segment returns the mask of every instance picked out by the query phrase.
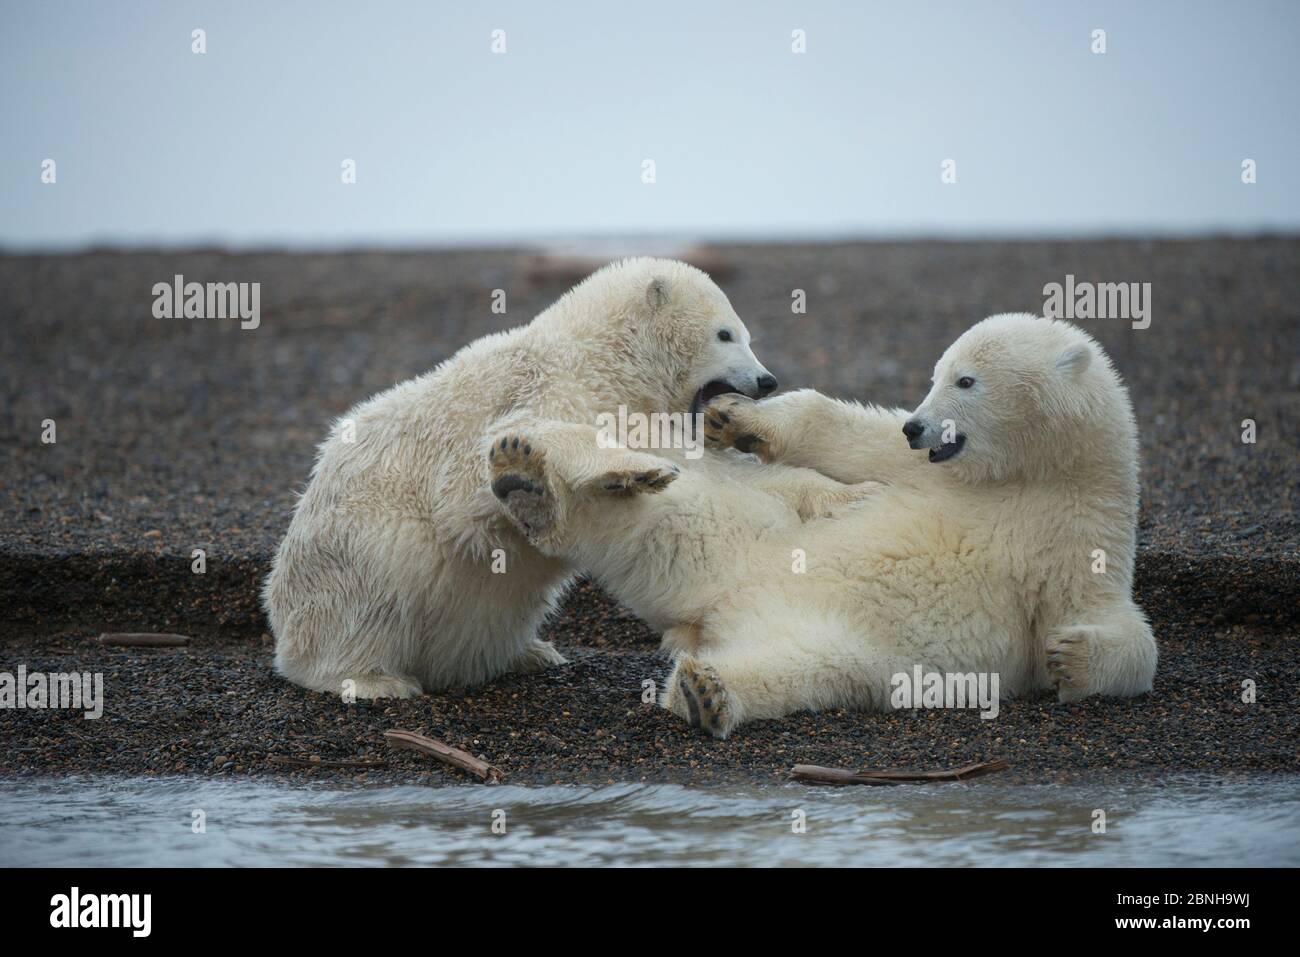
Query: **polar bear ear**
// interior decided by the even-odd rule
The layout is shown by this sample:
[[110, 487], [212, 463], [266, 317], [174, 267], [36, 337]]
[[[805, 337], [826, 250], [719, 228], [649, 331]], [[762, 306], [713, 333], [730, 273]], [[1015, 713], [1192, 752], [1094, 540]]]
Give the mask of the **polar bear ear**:
[[652, 315], [658, 313], [668, 305], [670, 300], [670, 293], [667, 281], [661, 278], [654, 278], [648, 285], [645, 292], [646, 302]]
[[1092, 356], [1092, 349], [1085, 343], [1079, 343], [1068, 348], [1057, 358], [1056, 367], [1063, 372], [1074, 375], [1082, 373], [1089, 366]]

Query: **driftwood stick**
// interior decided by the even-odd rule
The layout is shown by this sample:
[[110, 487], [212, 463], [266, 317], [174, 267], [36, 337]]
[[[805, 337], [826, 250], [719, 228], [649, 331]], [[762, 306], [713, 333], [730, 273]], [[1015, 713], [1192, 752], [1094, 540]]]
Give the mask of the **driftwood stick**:
[[428, 755], [442, 762], [472, 773], [482, 780], [491, 783], [504, 778], [504, 774], [497, 768], [459, 749], [416, 733], [398, 730], [391, 730], [384, 733], [384, 737], [391, 746], [415, 750]]
[[858, 771], [809, 765], [796, 765], [791, 772], [791, 779], [811, 784], [848, 785], [852, 784], [875, 785], [915, 784], [948, 781], [963, 781], [970, 778], [1005, 770], [1011, 765], [1001, 759], [971, 764], [957, 769], [916, 772], [902, 771]]
[[300, 767], [353, 768], [377, 768], [386, 766], [386, 762], [381, 759], [345, 759], [341, 760], [314, 758], [290, 755], [269, 754], [267, 759], [272, 763]]
[[102, 633], [95, 641], [102, 645], [129, 647], [175, 647], [186, 646], [191, 641], [189, 637], [177, 634], [157, 633]]

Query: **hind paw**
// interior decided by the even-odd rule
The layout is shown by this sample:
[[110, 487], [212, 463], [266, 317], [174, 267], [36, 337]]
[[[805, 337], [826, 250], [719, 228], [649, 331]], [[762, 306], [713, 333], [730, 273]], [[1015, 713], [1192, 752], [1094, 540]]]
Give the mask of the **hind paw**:
[[682, 656], [670, 680], [670, 688], [664, 705], [693, 726], [706, 731], [716, 738], [725, 739], [735, 726], [735, 712], [727, 691], [715, 669], [688, 656]]
[[491, 475], [491, 489], [516, 525], [530, 540], [534, 540], [553, 526], [555, 521], [555, 499], [546, 476], [545, 452], [525, 435], [507, 434], [494, 439], [488, 451], [488, 462]]

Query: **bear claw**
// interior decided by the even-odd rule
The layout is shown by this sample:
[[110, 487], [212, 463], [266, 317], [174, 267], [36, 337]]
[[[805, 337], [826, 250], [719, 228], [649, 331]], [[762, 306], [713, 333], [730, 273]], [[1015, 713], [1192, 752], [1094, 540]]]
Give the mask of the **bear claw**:
[[1091, 675], [1090, 663], [1092, 648], [1088, 633], [1083, 626], [1060, 629], [1049, 637], [1046, 643], [1046, 666], [1049, 679], [1058, 693], [1058, 700], [1062, 702], [1075, 701], [1088, 695]]
[[759, 426], [754, 400], [736, 394], [724, 394], [713, 399], [704, 411], [704, 434], [707, 446], [718, 448], [735, 448], [742, 452], [758, 454], [761, 458], [769, 449], [770, 441]]
[[532, 441], [525, 436], [507, 435], [490, 443], [488, 454], [488, 464], [492, 476], [490, 486], [495, 497], [500, 500], [513, 521], [531, 541], [554, 522], [554, 501], [545, 474], [545, 457], [540, 447], [535, 450]]
[[676, 465], [642, 470], [609, 472], [601, 476], [598, 482], [601, 488], [608, 493], [621, 496], [629, 496], [637, 494], [654, 494], [664, 489], [679, 477], [681, 471]]
[[677, 686], [686, 712], [683, 716], [691, 726], [707, 731], [715, 738], [725, 739], [732, 729], [732, 712], [727, 692], [716, 670], [689, 657], [682, 657], [677, 668]]

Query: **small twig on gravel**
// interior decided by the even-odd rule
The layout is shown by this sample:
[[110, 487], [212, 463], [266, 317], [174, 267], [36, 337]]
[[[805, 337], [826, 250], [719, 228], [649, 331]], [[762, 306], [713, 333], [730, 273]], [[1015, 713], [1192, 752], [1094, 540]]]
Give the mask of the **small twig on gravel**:
[[1005, 760], [998, 760], [974, 763], [958, 769], [918, 772], [896, 771], [858, 771], [807, 765], [796, 765], [791, 772], [791, 780], [814, 784], [845, 785], [853, 784], [876, 785], [889, 785], [909, 783], [926, 783], [946, 781], [958, 781], [1007, 769], [1010, 765]]
[[190, 638], [184, 635], [160, 633], [103, 633], [95, 640], [98, 644], [126, 647], [176, 647], [189, 645]]
[[491, 783], [503, 779], [504, 775], [499, 769], [459, 749], [416, 733], [397, 730], [385, 731], [384, 736], [391, 746], [415, 750], [433, 757], [438, 760], [474, 774], [482, 780]]
[[286, 755], [270, 754], [267, 758], [271, 763], [303, 767], [352, 768], [374, 768], [385, 767], [387, 762], [381, 759], [348, 759], [338, 760]]

